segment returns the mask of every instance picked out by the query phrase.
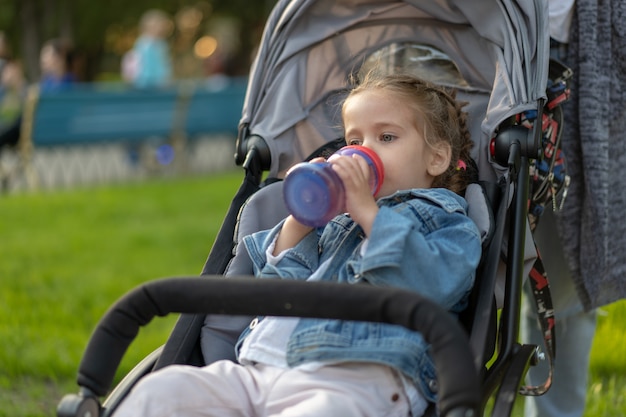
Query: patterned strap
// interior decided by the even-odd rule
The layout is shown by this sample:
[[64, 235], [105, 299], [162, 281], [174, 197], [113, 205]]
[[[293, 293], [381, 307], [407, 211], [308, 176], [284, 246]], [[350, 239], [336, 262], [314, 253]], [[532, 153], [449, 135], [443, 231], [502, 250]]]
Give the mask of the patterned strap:
[[[548, 99], [540, 121], [542, 125], [542, 158], [535, 160], [530, 171], [532, 191], [529, 200], [528, 217], [531, 231], [534, 231], [544, 210], [546, 205], [551, 205], [552, 210], [556, 212], [562, 208], [570, 183], [565, 156], [561, 149], [561, 137], [563, 122], [563, 115], [560, 105], [569, 99], [570, 92], [569, 81], [573, 75], [571, 69], [556, 60], [550, 59], [549, 82], [546, 93]], [[535, 244], [537, 258], [529, 275], [532, 292], [537, 311], [539, 324], [542, 331], [549, 368], [547, 379], [543, 384], [536, 386], [524, 386], [519, 389], [522, 395], [537, 396], [546, 393], [552, 384], [556, 346], [555, 321], [548, 277], [539, 251]], [[517, 122], [521, 125], [530, 128], [538, 122], [536, 112], [525, 112], [517, 116]]]
[[537, 248], [538, 256], [529, 274], [532, 291], [533, 296], [537, 310], [539, 324], [543, 334], [545, 349], [549, 366], [549, 372], [546, 380], [543, 384], [536, 386], [522, 386], [520, 389], [520, 394], [530, 396], [537, 396], [542, 395], [548, 391], [552, 383], [553, 372], [554, 368], [554, 361], [556, 354], [556, 341], [554, 312], [548, 279], [540, 253]]

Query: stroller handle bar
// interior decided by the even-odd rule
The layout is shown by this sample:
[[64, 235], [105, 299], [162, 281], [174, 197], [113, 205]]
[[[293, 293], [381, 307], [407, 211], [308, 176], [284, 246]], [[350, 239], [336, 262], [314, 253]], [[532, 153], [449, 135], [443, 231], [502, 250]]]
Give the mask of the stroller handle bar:
[[151, 281], [133, 289], [117, 301], [102, 318], [91, 337], [80, 364], [77, 381], [79, 385], [98, 396], [104, 396], [109, 389], [122, 357], [139, 330], [156, 316], [164, 316], [170, 313], [291, 316], [379, 322], [401, 325], [418, 332], [432, 345], [432, 356], [437, 370], [439, 387], [439, 410], [442, 416], [473, 415], [470, 410], [477, 411], [480, 401], [480, 382], [467, 336], [455, 317], [433, 302], [414, 292], [399, 289], [325, 282], [311, 282], [240, 277], [207, 276], [167, 278]]

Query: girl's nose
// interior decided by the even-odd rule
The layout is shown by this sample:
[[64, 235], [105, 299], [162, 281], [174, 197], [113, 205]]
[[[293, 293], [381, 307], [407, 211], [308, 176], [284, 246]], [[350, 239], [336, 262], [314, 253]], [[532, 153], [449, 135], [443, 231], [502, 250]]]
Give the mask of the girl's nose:
[[364, 138], [363, 139], [363, 143], [362, 141], [361, 146], [371, 149], [373, 148], [371, 146], [373, 139], [366, 137]]

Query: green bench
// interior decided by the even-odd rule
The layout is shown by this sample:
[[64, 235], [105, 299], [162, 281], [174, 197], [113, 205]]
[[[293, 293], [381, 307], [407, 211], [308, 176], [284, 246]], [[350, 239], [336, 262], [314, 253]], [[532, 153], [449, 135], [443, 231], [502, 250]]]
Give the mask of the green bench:
[[18, 170], [22, 172], [31, 188], [37, 187], [37, 179], [32, 162], [35, 148], [117, 142], [127, 144], [138, 144], [150, 139], [161, 138], [169, 143], [176, 149], [181, 149], [187, 140], [203, 135], [228, 134], [236, 136], [247, 84], [247, 78], [231, 78], [217, 86], [209, 81], [183, 81], [174, 86], [160, 89], [136, 89], [117, 83], [81, 83], [60, 92], [40, 93], [36, 86], [30, 88], [23, 111], [21, 134], [16, 150], [19, 158]]

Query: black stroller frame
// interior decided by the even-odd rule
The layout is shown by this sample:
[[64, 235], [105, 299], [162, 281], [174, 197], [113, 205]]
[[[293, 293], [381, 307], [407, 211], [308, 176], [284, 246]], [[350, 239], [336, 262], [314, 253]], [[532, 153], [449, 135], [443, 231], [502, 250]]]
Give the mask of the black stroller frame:
[[[245, 120], [241, 123], [237, 146], [237, 162], [244, 167], [244, 179], [231, 204], [200, 277], [177, 277], [149, 282], [126, 294], [112, 306], [96, 327], [79, 366], [78, 377], [79, 393], [66, 395], [58, 405], [57, 416], [111, 416], [135, 383], [145, 375], [171, 364], [205, 365], [199, 343], [200, 330], [207, 314], [238, 315], [265, 315], [326, 318], [393, 323], [421, 332], [431, 345], [438, 376], [439, 389], [437, 411], [441, 416], [466, 417], [483, 415], [489, 399], [493, 398], [492, 416], [509, 416], [527, 371], [539, 358], [539, 346], [518, 343], [522, 287], [524, 271], [529, 191], [529, 167], [542, 153], [542, 123], [536, 123], [529, 129], [516, 123], [513, 117], [500, 125], [490, 144], [492, 161], [502, 168], [497, 180], [481, 182], [492, 218], [491, 226], [468, 309], [458, 320], [427, 299], [415, 293], [399, 289], [314, 282], [275, 280], [254, 280], [247, 276], [222, 277], [233, 256], [233, 239], [242, 207], [251, 196], [270, 182], [261, 180], [273, 164], [271, 148], [263, 138], [253, 133]], [[166, 344], [142, 361], [110, 394], [102, 406], [99, 399], [109, 393], [117, 368], [126, 350], [142, 326], [156, 316], [163, 316], [172, 313], [182, 313]], [[502, 258], [506, 259], [505, 290], [499, 320], [494, 295]], [[546, 103], [545, 96], [534, 100], [534, 108], [540, 121]], [[346, 286], [337, 292], [337, 285]]]

